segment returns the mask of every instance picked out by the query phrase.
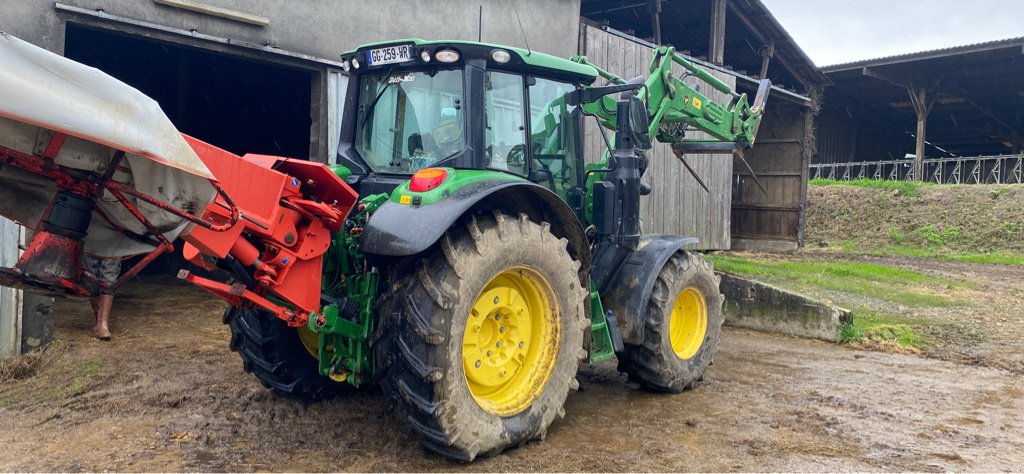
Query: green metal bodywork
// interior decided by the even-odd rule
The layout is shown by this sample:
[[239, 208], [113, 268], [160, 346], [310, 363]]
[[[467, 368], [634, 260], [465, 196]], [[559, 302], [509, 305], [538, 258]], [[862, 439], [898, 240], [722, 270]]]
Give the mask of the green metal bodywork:
[[[357, 309], [346, 318], [337, 304], [329, 304], [309, 319], [308, 328], [318, 335], [320, 372], [326, 376], [358, 386], [371, 380], [375, 369], [369, 346], [369, 336], [375, 329], [377, 316], [374, 312], [382, 277], [375, 268], [369, 267], [360, 249], [361, 232], [374, 212], [386, 202], [423, 207], [441, 202], [461, 189], [487, 181], [528, 181], [523, 177], [502, 171], [443, 168], [448, 175], [437, 188], [422, 192], [411, 192], [407, 180], [388, 194], [365, 196], [350, 216], [344, 230], [335, 234], [324, 262], [323, 292], [330, 297], [346, 300]], [[636, 94], [647, 106], [650, 124], [647, 134], [651, 139], [666, 143], [681, 143], [685, 127], [693, 127], [712, 135], [712, 142], [731, 142], [742, 148], [752, 145], [763, 111], [751, 108], [745, 94], [737, 94], [726, 84], [676, 53], [672, 47], [659, 47], [649, 67], [650, 74]], [[614, 84], [626, 84], [624, 79], [597, 67], [580, 55], [568, 60], [536, 52], [500, 45], [460, 41], [430, 41], [407, 39], [368, 44], [341, 56], [349, 62], [355, 54], [386, 45], [414, 44], [418, 50], [445, 47], [457, 49], [461, 46], [488, 47], [505, 50], [520, 58], [525, 72], [542, 76], [544, 70], [556, 71], [561, 76], [575, 76], [580, 90], [586, 90], [599, 76]], [[608, 319], [599, 294], [592, 281], [589, 292], [591, 325], [590, 362], [608, 360], [616, 355]], [[609, 150], [605, 150], [599, 162], [586, 165], [586, 175], [583, 226], [592, 223], [592, 191], [594, 183], [602, 179], [609, 164]], [[616, 128], [616, 98], [606, 94], [591, 102], [580, 104], [585, 115], [595, 116], [603, 127]], [[718, 104], [683, 81], [686, 76], [695, 76], [731, 98], [728, 104]], [[352, 170], [335, 164], [332, 169], [342, 180], [350, 177]], [[547, 106], [548, 113], [564, 112], [564, 98]], [[675, 63], [687, 71], [682, 78], [673, 76], [672, 68]], [[542, 117], [540, 121], [553, 130], [554, 117]]]
[[591, 306], [591, 341], [588, 361], [591, 363], [607, 360], [615, 356], [615, 350], [611, 335], [611, 331], [606, 316], [599, 294], [593, 282], [590, 285], [589, 295]]
[[445, 170], [447, 174], [445, 180], [437, 187], [427, 191], [415, 192], [409, 189], [410, 181], [403, 182], [391, 193], [390, 201], [399, 204], [423, 206], [435, 203], [448, 197], [458, 190], [477, 183], [488, 181], [518, 181], [526, 183], [526, 179], [516, 175], [504, 172], [492, 170], [462, 170], [450, 168], [437, 168]]
[[339, 314], [339, 307], [335, 304], [329, 304], [323, 307], [320, 313], [311, 315], [307, 327], [319, 337], [318, 357], [320, 373], [335, 380], [347, 382], [357, 387], [366, 382], [374, 372], [373, 359], [370, 355], [368, 338], [374, 329], [376, 320], [374, 305], [378, 295], [380, 276], [374, 268], [368, 267], [359, 248], [359, 235], [369, 218], [388, 198], [388, 194], [376, 194], [361, 199], [353, 215], [349, 217], [352, 226], [335, 234], [324, 260], [324, 267], [321, 291], [332, 298], [346, 298], [356, 306], [355, 316], [347, 320]]
[[[737, 94], [730, 86], [675, 52], [674, 48], [663, 46], [656, 49], [649, 68], [649, 74], [637, 96], [647, 104], [651, 128], [646, 133], [652, 138], [664, 143], [680, 143], [684, 138], [679, 125], [690, 125], [716, 138], [711, 142], [725, 142], [736, 143], [744, 147], [754, 144], [756, 131], [763, 111], [752, 109], [745, 94]], [[604, 127], [615, 129], [615, 97], [605, 96], [596, 101], [583, 105], [584, 112], [599, 117]], [[718, 91], [731, 96], [730, 102], [724, 106], [713, 101], [683, 81], [686, 76], [693, 76], [709, 84]], [[601, 76], [613, 84], [626, 84], [625, 79], [592, 65], [584, 56], [574, 56], [571, 61], [594, 67]], [[687, 71], [683, 78], [677, 77], [671, 72], [673, 64], [681, 66]]]

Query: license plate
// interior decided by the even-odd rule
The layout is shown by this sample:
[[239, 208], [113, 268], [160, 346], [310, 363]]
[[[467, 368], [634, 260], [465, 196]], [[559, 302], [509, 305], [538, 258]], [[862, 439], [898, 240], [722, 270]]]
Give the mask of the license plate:
[[405, 62], [413, 60], [413, 45], [399, 45], [373, 49], [367, 52], [367, 61], [368, 65], [372, 66]]

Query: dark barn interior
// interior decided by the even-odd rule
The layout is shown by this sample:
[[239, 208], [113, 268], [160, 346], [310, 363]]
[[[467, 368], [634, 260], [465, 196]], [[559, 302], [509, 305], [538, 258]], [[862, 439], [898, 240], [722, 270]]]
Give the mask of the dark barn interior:
[[[1024, 37], [830, 66], [822, 68], [833, 84], [827, 91], [819, 127], [822, 140], [818, 163], [894, 160], [915, 154], [918, 117], [925, 116], [925, 158], [994, 155], [1020, 153], [1024, 137]], [[918, 104], [911, 94], [916, 94], [925, 99]]]
[[69, 23], [66, 32], [65, 57], [97, 68], [134, 87], [157, 101], [174, 124], [183, 132], [237, 154], [252, 153], [279, 155], [305, 159], [309, 157], [311, 90], [311, 74], [305, 71], [216, 53], [104, 30], [92, 29]]
[[[254, 153], [308, 159], [310, 147], [311, 72], [133, 36], [67, 23], [65, 56], [94, 67], [134, 87], [155, 100], [180, 131], [237, 154]], [[179, 244], [174, 254], [161, 256], [145, 269], [144, 273], [173, 275], [184, 263]]]

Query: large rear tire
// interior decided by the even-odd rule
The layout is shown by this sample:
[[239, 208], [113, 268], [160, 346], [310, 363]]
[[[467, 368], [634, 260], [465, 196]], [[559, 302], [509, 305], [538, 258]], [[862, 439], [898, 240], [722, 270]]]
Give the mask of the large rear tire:
[[264, 311], [231, 307], [224, 312], [223, 320], [231, 329], [230, 349], [240, 354], [244, 370], [256, 376], [266, 387], [283, 396], [307, 402], [315, 401], [342, 393], [350, 389], [350, 385], [333, 381], [319, 373], [319, 363], [315, 356], [316, 335], [304, 328], [298, 329], [290, 327], [283, 321]]
[[666, 263], [657, 278], [645, 312], [642, 343], [636, 345], [626, 344], [624, 353], [620, 355], [619, 370], [628, 373], [629, 379], [651, 390], [676, 393], [693, 387], [704, 378], [705, 371], [711, 363], [719, 342], [721, 326], [724, 320], [722, 309], [724, 299], [719, 290], [720, 280], [702, 254], [678, 251]]
[[378, 368], [386, 371], [382, 383], [383, 390], [427, 448], [453, 458], [470, 461], [478, 456], [496, 454], [509, 447], [543, 437], [552, 421], [564, 415], [563, 405], [570, 390], [579, 388], [575, 377], [580, 361], [586, 358], [583, 340], [587, 320], [584, 309], [585, 292], [577, 274], [581, 264], [568, 254], [566, 240], [554, 237], [546, 223], [538, 224], [521, 215], [517, 218], [497, 213], [492, 216], [471, 217], [461, 226], [451, 229], [397, 286], [385, 304], [398, 317], [389, 321], [381, 344], [377, 345]]

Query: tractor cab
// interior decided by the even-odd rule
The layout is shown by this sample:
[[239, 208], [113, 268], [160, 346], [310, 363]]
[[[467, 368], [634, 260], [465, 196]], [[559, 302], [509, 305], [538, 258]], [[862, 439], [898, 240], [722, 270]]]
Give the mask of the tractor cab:
[[579, 201], [583, 185], [582, 110], [569, 99], [580, 85], [590, 85], [597, 76], [595, 68], [541, 53], [484, 43], [413, 40], [366, 45], [343, 55], [343, 66], [350, 76], [337, 162], [353, 171], [349, 182], [364, 195], [391, 191], [424, 168], [450, 168], [454, 174], [462, 170], [490, 170], [509, 174], [548, 188], [567, 202]]

